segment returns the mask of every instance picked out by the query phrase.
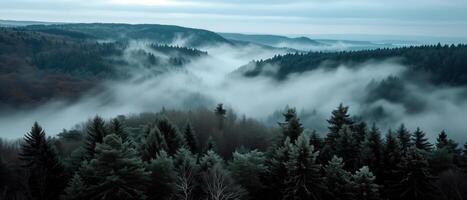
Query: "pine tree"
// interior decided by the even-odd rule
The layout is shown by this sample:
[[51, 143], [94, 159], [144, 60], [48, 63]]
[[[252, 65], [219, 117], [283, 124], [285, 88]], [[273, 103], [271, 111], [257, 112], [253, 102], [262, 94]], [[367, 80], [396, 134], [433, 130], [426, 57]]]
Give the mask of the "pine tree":
[[218, 128], [219, 130], [223, 130], [224, 122], [227, 111], [224, 109], [223, 104], [218, 104], [214, 111], [216, 116], [217, 116], [218, 120]]
[[103, 142], [97, 144], [94, 157], [89, 161], [85, 161], [80, 169], [79, 174], [86, 188], [83, 192], [83, 199], [91, 198], [92, 199], [110, 200], [129, 199], [141, 199], [145, 198], [144, 191], [149, 182], [148, 176], [151, 174], [145, 170], [144, 165], [134, 149], [127, 143], [123, 143], [120, 137], [114, 134], [111, 134], [104, 137]]
[[329, 191], [332, 195], [333, 199], [340, 200], [345, 200], [352, 199], [353, 195], [352, 188], [351, 174], [344, 169], [344, 164], [343, 159], [336, 156], [334, 156], [324, 168], [325, 174], [325, 182], [327, 187]]
[[77, 174], [75, 174], [68, 184], [69, 186], [65, 189], [65, 193], [63, 197], [60, 199], [65, 200], [79, 200], [83, 199], [84, 191], [86, 188], [81, 177]]
[[305, 135], [301, 135], [289, 151], [290, 159], [286, 164], [287, 170], [286, 186], [284, 189], [284, 199], [309, 199], [314, 200], [319, 199], [323, 199], [325, 194], [326, 188], [323, 184], [322, 178], [320, 174], [320, 165], [315, 162], [319, 152], [315, 152], [313, 148], [309, 143], [309, 138]]
[[402, 154], [400, 144], [397, 138], [391, 130], [389, 130], [386, 136], [386, 138], [384, 146], [383, 155], [382, 166], [384, 166], [383, 171], [384, 172], [380, 175], [385, 184], [389, 185], [392, 184], [400, 179], [399, 171], [402, 160], [401, 161]]
[[355, 173], [352, 177], [353, 182], [354, 186], [355, 195], [355, 199], [362, 200], [379, 200], [379, 187], [375, 182], [376, 177], [372, 173], [367, 166], [364, 166]]
[[147, 190], [148, 199], [153, 200], [159, 200], [172, 199], [175, 193], [175, 185], [176, 177], [174, 164], [172, 159], [164, 150], [160, 151], [155, 159], [151, 160], [147, 167], [151, 173], [151, 180], [149, 186]]
[[337, 109], [333, 110], [332, 113], [331, 118], [326, 122], [330, 123], [328, 127], [329, 131], [325, 139], [325, 145], [321, 156], [323, 160], [327, 160], [331, 159], [333, 155], [336, 155], [336, 148], [338, 144], [338, 140], [340, 137], [339, 133], [342, 128], [342, 127], [346, 126], [350, 127], [353, 125], [353, 121], [350, 119], [350, 115], [348, 113], [348, 107], [343, 106], [343, 104], [340, 104]]
[[353, 135], [354, 139], [356, 142], [358, 146], [362, 146], [361, 145], [364, 141], [368, 132], [368, 128], [366, 123], [364, 122], [360, 122], [360, 123], [353, 125], [355, 126], [350, 127], [352, 130]]
[[383, 149], [382, 147], [383, 143], [381, 139], [381, 135], [379, 130], [376, 126], [374, 123], [368, 134], [362, 146], [361, 159], [363, 164], [369, 166], [370, 169], [375, 170], [379, 170], [380, 167], [382, 163], [382, 155]]
[[344, 168], [349, 170], [353, 170], [357, 168], [358, 160], [359, 146], [352, 136], [352, 134], [347, 126], [344, 126], [339, 132], [340, 137], [339, 137], [337, 141], [336, 154], [342, 158], [346, 164]]
[[392, 194], [397, 195], [397, 199], [408, 200], [428, 200], [437, 199], [436, 188], [433, 184], [434, 179], [429, 172], [428, 163], [425, 157], [425, 151], [420, 149], [416, 148], [414, 149], [409, 149], [405, 157], [404, 162], [402, 166], [404, 177], [399, 183], [395, 185], [396, 190]]
[[110, 128], [109, 132], [117, 135], [122, 138], [123, 143], [124, 142], [127, 142], [129, 138], [128, 135], [128, 133], [126, 132], [124, 127], [122, 123], [118, 118], [115, 118], [111, 121]]
[[324, 141], [323, 140], [318, 133], [314, 130], [314, 132], [313, 130], [310, 136], [310, 144], [317, 150], [318, 150], [322, 149], [324, 145]]
[[179, 131], [168, 119], [164, 118], [157, 121], [157, 127], [164, 137], [168, 148], [168, 152], [170, 156], [171, 155], [175, 154], [177, 150], [185, 145], [185, 141], [182, 134]]
[[208, 151], [201, 157], [199, 161], [201, 169], [205, 171], [217, 164], [219, 164], [223, 165], [224, 160], [216, 153], [215, 152], [210, 150], [211, 151]]
[[272, 199], [276, 200], [283, 199], [283, 195], [285, 192], [283, 191], [286, 186], [286, 180], [288, 176], [288, 167], [287, 163], [289, 162], [292, 145], [290, 142], [290, 138], [286, 138], [282, 145], [278, 145], [272, 149], [272, 151], [270, 155], [266, 161], [268, 171], [264, 177], [266, 181], [264, 181], [266, 188], [267, 192], [264, 193], [266, 199]]
[[96, 145], [103, 142], [103, 138], [108, 134], [106, 129], [105, 126], [105, 122], [101, 117], [97, 116], [94, 119], [88, 123], [87, 129], [87, 133], [85, 141], [85, 147], [86, 152], [84, 157], [88, 160], [92, 158], [95, 152]]
[[397, 137], [400, 143], [402, 149], [400, 150], [405, 153], [411, 146], [411, 139], [410, 132], [405, 128], [404, 124], [401, 124], [399, 128], [397, 130]]
[[20, 158], [24, 163], [23, 167], [28, 175], [27, 180], [28, 191], [30, 196], [38, 200], [52, 200], [59, 199], [60, 195], [64, 188], [63, 184], [66, 180], [63, 166], [59, 159], [57, 154], [49, 141], [47, 141], [45, 133], [41, 126], [36, 122], [35, 122], [29, 133], [25, 135], [24, 142], [21, 146]]
[[192, 153], [195, 154], [199, 152], [198, 147], [198, 141], [195, 134], [193, 129], [191, 125], [192, 124], [188, 122], [185, 127], [184, 132], [184, 136], [187, 146]]
[[415, 147], [415, 148], [426, 151], [426, 152], [430, 152], [432, 148], [432, 144], [429, 143], [427, 138], [425, 137], [425, 133], [422, 133], [424, 132], [419, 129], [421, 128], [417, 128], [415, 132], [414, 132], [412, 137], [413, 143]]
[[448, 140], [446, 132], [443, 130], [438, 136], [436, 146], [437, 149], [441, 149], [447, 147], [448, 145]]
[[231, 172], [233, 178], [248, 191], [250, 199], [260, 199], [263, 195], [264, 184], [261, 181], [261, 175], [267, 173], [267, 167], [265, 163], [265, 155], [261, 152], [256, 150], [245, 153], [234, 152], [232, 161], [229, 164], [229, 168]]
[[142, 159], [145, 161], [149, 161], [152, 159], [156, 158], [157, 154], [161, 151], [167, 151], [168, 149], [165, 139], [157, 127], [153, 127], [149, 132], [145, 139], [142, 143], [141, 150]]
[[295, 109], [288, 109], [288, 111], [282, 115], [285, 117], [285, 122], [278, 124], [281, 126], [284, 140], [288, 136], [293, 144], [295, 141], [300, 135], [303, 131], [303, 128], [299, 118], [297, 116]]

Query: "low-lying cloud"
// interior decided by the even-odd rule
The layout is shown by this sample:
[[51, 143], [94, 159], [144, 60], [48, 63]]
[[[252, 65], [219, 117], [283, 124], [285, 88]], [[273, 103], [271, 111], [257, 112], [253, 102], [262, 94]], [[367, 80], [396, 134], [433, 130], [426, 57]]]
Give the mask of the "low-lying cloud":
[[[33, 109], [0, 114], [0, 136], [10, 138], [17, 138], [26, 133], [33, 122], [37, 121], [42, 124], [49, 134], [57, 134], [62, 128], [70, 128], [74, 125], [96, 115], [100, 115], [107, 118], [114, 117], [118, 115], [151, 111], [158, 111], [162, 108], [188, 109], [200, 106], [213, 106], [220, 101], [238, 113], [253, 117], [268, 123], [274, 122], [274, 112], [288, 105], [296, 107], [306, 128], [315, 129], [324, 134], [326, 130], [326, 121], [331, 111], [341, 103], [350, 106], [351, 114], [361, 117], [370, 123], [376, 122], [384, 129], [395, 128], [402, 123], [412, 129], [420, 126], [433, 139], [443, 128], [455, 139], [462, 140], [467, 129], [464, 118], [467, 111], [466, 89], [447, 87], [443, 88], [411, 81], [403, 81], [402, 98], [398, 99], [372, 97], [372, 90], [389, 77], [404, 77], [407, 68], [393, 60], [363, 62], [357, 67], [350, 67], [342, 65], [335, 69], [320, 68], [316, 70], [298, 74], [290, 74], [286, 80], [279, 81], [267, 76], [248, 78], [240, 76], [232, 72], [252, 60], [265, 59], [284, 52], [277, 50], [266, 50], [259, 47], [247, 47], [218, 46], [202, 48], [210, 54], [195, 60], [186, 65], [184, 69], [152, 74], [135, 70], [133, 78], [125, 81], [104, 82], [99, 91], [93, 91], [74, 104], [58, 101]], [[419, 104], [419, 109], [410, 109]], [[142, 44], [135, 43], [134, 47]]]

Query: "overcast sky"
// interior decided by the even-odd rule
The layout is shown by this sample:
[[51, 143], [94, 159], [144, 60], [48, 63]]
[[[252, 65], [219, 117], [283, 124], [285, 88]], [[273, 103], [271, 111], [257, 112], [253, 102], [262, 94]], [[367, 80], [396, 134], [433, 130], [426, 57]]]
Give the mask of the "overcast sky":
[[112, 22], [172, 24], [207, 29], [220, 32], [266, 33], [276, 34], [344, 34], [396, 35], [451, 37], [467, 37], [467, 0], [0, 0], [0, 19], [66, 22]]

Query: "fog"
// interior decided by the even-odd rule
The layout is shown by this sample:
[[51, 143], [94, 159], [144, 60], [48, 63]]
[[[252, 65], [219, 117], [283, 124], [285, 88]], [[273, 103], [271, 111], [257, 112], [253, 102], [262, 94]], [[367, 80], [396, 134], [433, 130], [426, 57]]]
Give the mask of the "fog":
[[[466, 90], [462, 88], [436, 87], [429, 84], [412, 81], [403, 81], [402, 99], [396, 101], [382, 98], [371, 98], [374, 86], [390, 77], [405, 77], [407, 68], [394, 60], [369, 61], [352, 67], [342, 65], [333, 70], [321, 68], [301, 74], [293, 74], [280, 82], [268, 76], [259, 76], [252, 78], [246, 78], [234, 72], [241, 66], [246, 64], [252, 60], [265, 59], [284, 52], [280, 50], [268, 50], [253, 46], [240, 47], [224, 46], [212, 46], [201, 48], [210, 55], [192, 61], [181, 69], [171, 70], [144, 70], [140, 67], [131, 66], [133, 77], [125, 81], [107, 81], [98, 89], [90, 92], [75, 103], [69, 103], [62, 101], [54, 101], [34, 109], [4, 113], [0, 114], [0, 135], [5, 138], [18, 138], [27, 132], [34, 121], [38, 121], [46, 130], [48, 134], [57, 134], [64, 128], [69, 128], [96, 115], [110, 118], [122, 114], [133, 114], [143, 112], [158, 111], [162, 108], [187, 109], [203, 106], [213, 107], [218, 103], [223, 103], [237, 113], [252, 117], [272, 125], [279, 119], [276, 112], [289, 105], [297, 108], [305, 127], [310, 130], [315, 129], [324, 135], [326, 130], [326, 121], [332, 110], [342, 103], [349, 106], [351, 114], [362, 118], [369, 123], [375, 122], [384, 130], [395, 128], [403, 123], [412, 130], [420, 126], [432, 140], [443, 128], [454, 139], [464, 141], [467, 128], [464, 117], [467, 111]], [[126, 59], [131, 65], [140, 66], [140, 61], [131, 57], [131, 49], [140, 49], [152, 51], [145, 47], [145, 42], [133, 42], [126, 55], [119, 59]], [[263, 73], [275, 73], [276, 66], [271, 66]], [[184, 42], [180, 37], [175, 41], [179, 44]]]

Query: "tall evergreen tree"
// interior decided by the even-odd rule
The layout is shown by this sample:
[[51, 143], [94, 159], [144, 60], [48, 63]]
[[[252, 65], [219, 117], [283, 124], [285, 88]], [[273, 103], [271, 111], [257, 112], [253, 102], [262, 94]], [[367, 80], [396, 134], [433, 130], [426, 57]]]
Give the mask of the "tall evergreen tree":
[[427, 138], [425, 137], [425, 133], [419, 129], [418, 127], [414, 133], [413, 133], [412, 137], [413, 143], [415, 147], [415, 148], [426, 151], [426, 152], [430, 152], [432, 149], [432, 144], [429, 143]]
[[205, 148], [205, 152], [212, 151], [216, 152], [217, 151], [217, 147], [216, 143], [213, 138], [212, 136], [209, 136], [206, 142]]
[[123, 123], [117, 118], [115, 118], [111, 121], [110, 128], [109, 132], [117, 135], [121, 137], [123, 142], [127, 142], [129, 138], [128, 135], [128, 134], [125, 130]]
[[324, 168], [325, 176], [325, 182], [328, 189], [334, 200], [348, 200], [353, 198], [353, 184], [351, 178], [351, 174], [344, 169], [344, 164], [343, 159], [336, 156], [334, 156], [328, 163]]
[[402, 152], [406, 152], [411, 146], [411, 139], [410, 132], [406, 129], [404, 124], [401, 124], [399, 128], [398, 128], [396, 132], [397, 132], [397, 137], [400, 143]]
[[467, 174], [467, 141], [464, 145], [461, 159], [461, 169], [465, 172], [463, 173]]
[[436, 148], [440, 149], [444, 148], [448, 146], [448, 138], [446, 132], [443, 130], [438, 136], [436, 146]]
[[88, 123], [87, 129], [86, 131], [87, 133], [85, 141], [85, 145], [84, 147], [86, 151], [85, 156], [84, 156], [86, 160], [90, 160], [94, 156], [96, 145], [103, 142], [103, 138], [109, 133], [106, 132], [108, 132], [105, 127], [105, 121], [101, 118], [102, 117], [96, 116], [93, 120]]
[[293, 144], [295, 141], [300, 135], [303, 131], [303, 128], [297, 115], [295, 109], [288, 109], [286, 113], [283, 113], [284, 119], [285, 117], [285, 122], [281, 123], [279, 123], [282, 129], [283, 137], [285, 140], [288, 136]]
[[365, 138], [368, 133], [368, 128], [366, 123], [364, 122], [360, 122], [360, 123], [353, 125], [355, 126], [349, 127], [352, 129], [353, 137], [359, 147], [364, 142]]
[[150, 173], [145, 170], [144, 165], [134, 149], [127, 143], [123, 143], [120, 137], [114, 134], [111, 134], [104, 137], [103, 142], [96, 146], [96, 152], [93, 158], [89, 161], [85, 161], [80, 169], [79, 174], [85, 188], [82, 194], [82, 199], [118, 200], [121, 199], [141, 199], [145, 198], [144, 191], [149, 182], [149, 178]]
[[163, 118], [157, 121], [157, 127], [164, 137], [165, 140], [168, 148], [167, 152], [171, 155], [175, 154], [177, 150], [185, 145], [185, 141], [182, 134], [179, 131], [176, 126], [171, 123], [168, 119], [164, 118]]
[[412, 148], [407, 152], [402, 166], [404, 177], [395, 187], [396, 189], [393, 194], [397, 195], [397, 199], [408, 200], [428, 200], [437, 199], [436, 188], [433, 184], [434, 179], [429, 172], [427, 159], [425, 158], [425, 154], [424, 150], [417, 148]]
[[400, 179], [399, 171], [402, 160], [401, 159], [402, 155], [401, 148], [400, 144], [397, 138], [391, 130], [389, 130], [386, 136], [383, 153], [383, 158], [382, 163], [383, 169], [383, 173], [380, 175], [385, 184], [388, 185], [392, 184]]
[[217, 117], [218, 121], [218, 128], [219, 130], [223, 130], [224, 123], [226, 114], [227, 112], [223, 105], [224, 104], [218, 104], [215, 109], [214, 111]]
[[147, 190], [148, 199], [153, 200], [166, 200], [173, 199], [175, 191], [175, 185], [176, 177], [173, 160], [163, 149], [158, 154], [156, 158], [151, 160], [147, 167], [151, 173], [150, 178], [151, 178], [150, 183]]
[[321, 136], [314, 130], [313, 130], [310, 136], [310, 144], [314, 146], [313, 147], [317, 150], [321, 150], [323, 148], [324, 144], [323, 138], [321, 138]]
[[381, 135], [379, 130], [374, 123], [368, 134], [362, 146], [361, 157], [361, 163], [368, 166], [371, 170], [375, 171], [379, 170], [382, 163], [382, 158], [383, 146], [382, 148], [383, 143], [381, 139]]
[[348, 113], [348, 107], [344, 106], [340, 104], [337, 109], [333, 110], [332, 113], [331, 118], [327, 121], [329, 125], [328, 127], [329, 131], [325, 139], [325, 146], [322, 153], [321, 157], [325, 160], [327, 160], [331, 159], [333, 155], [336, 155], [336, 148], [338, 144], [338, 140], [340, 137], [339, 133], [342, 128], [342, 127], [346, 126], [350, 127], [353, 125], [353, 121], [351, 119], [349, 114]]
[[62, 197], [61, 199], [64, 200], [80, 200], [84, 198], [84, 191], [86, 188], [83, 181], [79, 175], [77, 174], [75, 174], [68, 184], [68, 186], [69, 187], [65, 188], [65, 193]]
[[198, 145], [198, 141], [191, 124], [192, 123], [188, 122], [185, 127], [184, 130], [184, 136], [187, 146], [191, 152], [195, 154], [199, 152]]
[[343, 167], [348, 170], [354, 170], [357, 168], [358, 162], [358, 153], [360, 148], [359, 146], [353, 137], [349, 127], [345, 126], [339, 131], [339, 133], [340, 137], [338, 138], [336, 150], [336, 155], [341, 156], [344, 161], [346, 165]]
[[266, 199], [272, 199], [276, 200], [283, 199], [283, 191], [286, 186], [286, 180], [288, 176], [288, 167], [287, 163], [289, 162], [292, 145], [290, 141], [290, 138], [286, 138], [283, 143], [283, 144], [276, 147], [272, 149], [272, 152], [266, 161], [268, 171], [264, 176], [265, 181], [264, 182], [266, 186], [266, 191], [264, 194]]
[[352, 177], [354, 187], [355, 195], [355, 199], [362, 200], [379, 200], [379, 187], [375, 182], [376, 177], [372, 173], [367, 166], [364, 166], [355, 173]]
[[63, 166], [59, 159], [57, 154], [49, 141], [47, 141], [45, 133], [41, 126], [36, 122], [35, 122], [29, 133], [25, 135], [24, 142], [21, 147], [20, 159], [24, 162], [23, 167], [27, 174], [27, 185], [29, 197], [36, 200], [54, 200], [59, 199], [60, 195], [64, 188], [63, 184], [66, 180]]
[[245, 153], [234, 152], [232, 161], [229, 164], [229, 168], [231, 172], [232, 177], [236, 180], [236, 182], [243, 186], [248, 192], [250, 199], [260, 199], [265, 195], [263, 194], [264, 186], [261, 180], [261, 175], [267, 173], [267, 167], [265, 163], [266, 159], [264, 154], [256, 150]]
[[305, 135], [301, 135], [289, 151], [290, 159], [286, 164], [287, 170], [286, 186], [284, 192], [284, 199], [305, 199], [316, 200], [325, 198], [326, 192], [326, 187], [324, 186], [320, 171], [321, 166], [315, 162], [319, 152], [315, 152], [313, 148], [309, 143], [309, 138]]
[[164, 137], [161, 133], [157, 127], [153, 127], [149, 132], [145, 139], [145, 140], [142, 141], [141, 150], [142, 159], [145, 161], [150, 161], [151, 159], [155, 159], [157, 155], [160, 151], [167, 151], [168, 147]]

